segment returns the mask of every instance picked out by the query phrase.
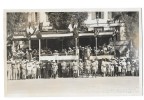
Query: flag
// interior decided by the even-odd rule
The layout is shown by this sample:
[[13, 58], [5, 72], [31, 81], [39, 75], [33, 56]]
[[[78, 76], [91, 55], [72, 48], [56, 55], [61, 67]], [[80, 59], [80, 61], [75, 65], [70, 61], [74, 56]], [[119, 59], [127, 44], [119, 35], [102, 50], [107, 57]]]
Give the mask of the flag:
[[72, 24], [68, 24], [70, 25], [68, 27], [71, 33], [73, 30]]
[[36, 36], [39, 40], [40, 39], [42, 38], [42, 36], [39, 30], [37, 31], [36, 32]]

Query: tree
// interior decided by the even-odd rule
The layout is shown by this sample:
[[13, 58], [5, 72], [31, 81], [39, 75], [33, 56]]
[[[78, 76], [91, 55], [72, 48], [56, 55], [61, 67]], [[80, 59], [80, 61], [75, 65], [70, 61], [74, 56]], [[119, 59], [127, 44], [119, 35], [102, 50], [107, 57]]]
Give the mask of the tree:
[[138, 48], [138, 44], [139, 32], [139, 12], [113, 12], [114, 21], [115, 20], [119, 20], [125, 23], [126, 39], [127, 37], [127, 39], [132, 41], [135, 48]]
[[7, 29], [7, 53], [8, 57], [12, 56], [12, 49], [11, 48], [13, 36], [15, 31], [23, 31], [18, 29], [24, 29], [27, 24], [27, 19], [28, 13], [13, 12], [8, 12], [7, 15], [7, 27], [6, 25]]
[[48, 15], [50, 23], [52, 24], [53, 28], [58, 30], [59, 29], [67, 29], [69, 24], [72, 23], [70, 24], [78, 23], [78, 27], [80, 27], [87, 18], [88, 16], [87, 12], [46, 12], [47, 16]]

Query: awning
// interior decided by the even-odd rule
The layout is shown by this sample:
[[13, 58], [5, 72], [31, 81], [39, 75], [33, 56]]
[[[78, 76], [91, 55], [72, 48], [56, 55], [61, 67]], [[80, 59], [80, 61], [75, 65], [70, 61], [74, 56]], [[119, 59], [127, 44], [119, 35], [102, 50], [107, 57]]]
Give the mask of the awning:
[[[41, 32], [42, 38], [53, 38], [66, 37], [72, 37], [73, 35], [72, 31], [71, 33], [54, 33], [52, 34], [48, 32], [49, 33], [45, 32]], [[94, 33], [86, 32], [88, 33], [79, 33], [80, 38], [82, 36], [94, 36]], [[101, 32], [97, 35], [99, 36], [112, 35], [113, 35], [113, 32]], [[12, 37], [15, 39], [26, 39], [26, 36], [22, 35], [18, 36], [19, 35], [16, 35]], [[37, 39], [37, 37], [35, 34], [31, 36], [31, 39]]]

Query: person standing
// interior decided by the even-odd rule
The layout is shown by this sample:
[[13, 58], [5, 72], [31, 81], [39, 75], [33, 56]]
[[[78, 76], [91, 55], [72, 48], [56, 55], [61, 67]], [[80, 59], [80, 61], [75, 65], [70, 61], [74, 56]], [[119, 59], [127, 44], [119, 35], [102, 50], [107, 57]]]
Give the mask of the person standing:
[[125, 60], [123, 60], [121, 64], [122, 64], [122, 75], [125, 76], [126, 76], [127, 69], [126, 66], [127, 65]]
[[82, 59], [80, 59], [79, 64], [79, 76], [80, 74], [83, 78], [83, 64]]
[[110, 66], [111, 72], [111, 76], [114, 76], [114, 64], [112, 62]]
[[131, 76], [131, 65], [129, 61], [127, 63], [127, 76]]
[[9, 59], [7, 62], [7, 72], [8, 80], [12, 80], [12, 63]]
[[74, 78], [78, 77], [78, 64], [76, 60], [75, 60], [73, 64], [73, 76]]
[[37, 71], [37, 78], [40, 79], [41, 77], [41, 72], [40, 63], [38, 62], [36, 63]]
[[62, 68], [62, 76], [63, 78], [66, 77], [66, 67], [67, 65], [65, 61], [64, 60], [61, 64]]
[[106, 75], [106, 63], [104, 59], [103, 58], [101, 66], [101, 70], [103, 74], [104, 78]]
[[96, 78], [96, 74], [98, 69], [98, 61], [97, 60], [93, 60], [91, 65], [92, 67], [92, 76], [95, 76]]
[[18, 61], [12, 63], [12, 67], [13, 71], [12, 69], [13, 75], [13, 80], [17, 80], [17, 76], [18, 72], [16, 64], [17, 62]]
[[22, 61], [22, 66], [21, 64], [22, 70], [22, 79], [26, 79], [26, 70], [27, 62], [26, 61]]
[[54, 60], [53, 62], [52, 67], [52, 77], [55, 79], [57, 76], [58, 65], [57, 64]]
[[34, 60], [32, 67], [32, 78], [35, 79], [36, 79], [37, 68], [36, 63]]
[[21, 68], [20, 70], [21, 66], [21, 64], [18, 60], [15, 66], [17, 66], [17, 71], [18, 75], [17, 73], [17, 79], [19, 80], [21, 76]]
[[122, 68], [121, 64], [118, 64], [118, 76], [121, 76]]
[[27, 78], [29, 79], [33, 78], [30, 76], [32, 76], [32, 72], [31, 74], [32, 70], [32, 64], [33, 63], [29, 62], [27, 64]]

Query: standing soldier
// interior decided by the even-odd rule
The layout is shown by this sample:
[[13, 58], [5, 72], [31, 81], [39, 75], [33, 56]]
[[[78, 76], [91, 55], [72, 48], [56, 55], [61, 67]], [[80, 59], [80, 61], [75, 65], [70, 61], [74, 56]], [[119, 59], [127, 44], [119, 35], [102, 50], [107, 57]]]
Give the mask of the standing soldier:
[[95, 76], [96, 78], [96, 74], [98, 69], [98, 61], [97, 60], [93, 60], [91, 66], [92, 64], [92, 76]]
[[121, 64], [118, 64], [118, 76], [121, 76], [122, 71], [122, 67]]
[[54, 61], [53, 60], [52, 69], [52, 77], [55, 78], [57, 77], [57, 73], [58, 67], [57, 63]]
[[36, 79], [36, 72], [37, 74], [36, 70], [37, 71], [36, 61], [34, 61], [32, 67], [32, 78], [35, 79]]
[[127, 65], [125, 60], [123, 60], [121, 64], [122, 64], [122, 75], [125, 76], [127, 71], [126, 65]]
[[101, 70], [103, 74], [104, 78], [106, 75], [106, 63], [104, 59], [103, 58], [101, 66]]
[[64, 60], [61, 64], [62, 68], [62, 77], [66, 77], [66, 67], [67, 65], [65, 61]]
[[29, 62], [27, 64], [27, 78], [30, 79], [31, 79], [31, 74], [32, 68], [32, 64], [33, 63]]
[[110, 68], [111, 72], [111, 76], [114, 76], [114, 64], [111, 62]]
[[17, 78], [19, 81], [21, 74], [21, 68], [20, 70], [21, 66], [21, 65], [19, 61], [18, 60], [15, 66], [17, 66], [17, 71], [18, 75], [17, 73]]
[[74, 78], [78, 77], [78, 64], [76, 60], [75, 60], [73, 64], [73, 76]]
[[130, 76], [131, 74], [131, 65], [129, 61], [127, 63], [127, 75]]
[[82, 75], [83, 78], [83, 64], [82, 59], [80, 59], [79, 64], [79, 75]]
[[21, 64], [22, 70], [22, 79], [26, 79], [26, 70], [27, 62], [26, 61], [22, 61], [22, 66]]
[[91, 72], [91, 62], [87, 59], [86, 58], [85, 67], [86, 76], [89, 77], [89, 76]]
[[13, 80], [17, 80], [17, 76], [18, 72], [16, 64], [17, 62], [18, 61], [12, 63], [13, 75]]
[[74, 61], [70, 61], [69, 64], [69, 71], [70, 77], [73, 77], [73, 65]]
[[109, 58], [108, 61], [106, 63], [106, 67], [107, 73], [106, 71], [107, 74], [105, 75], [110, 76], [111, 72], [110, 63]]
[[40, 63], [38, 62], [36, 63], [37, 71], [37, 77], [38, 79], [41, 78], [41, 72]]
[[43, 78], [46, 78], [47, 75], [46, 70], [46, 63], [44, 62], [43, 66], [42, 64], [43, 71], [42, 75], [43, 73]]
[[12, 61], [11, 63], [9, 59], [7, 62], [7, 72], [8, 80], [12, 80]]

